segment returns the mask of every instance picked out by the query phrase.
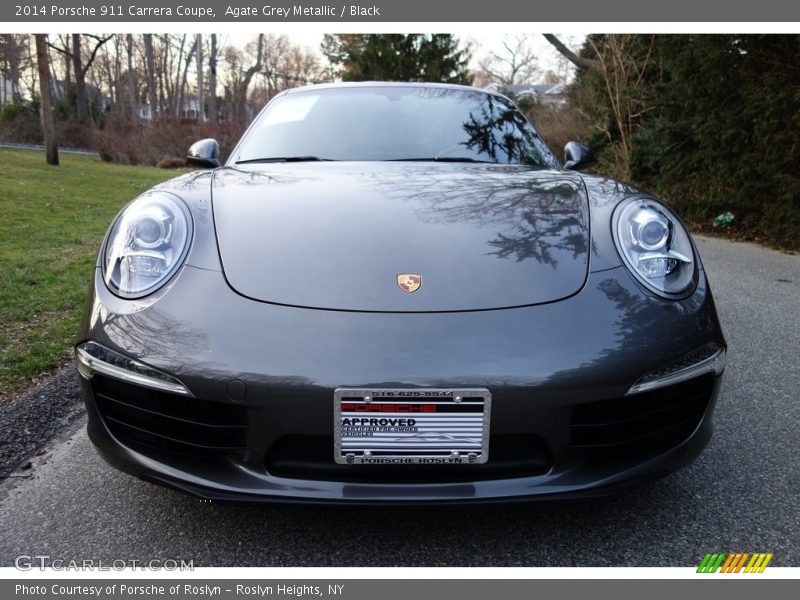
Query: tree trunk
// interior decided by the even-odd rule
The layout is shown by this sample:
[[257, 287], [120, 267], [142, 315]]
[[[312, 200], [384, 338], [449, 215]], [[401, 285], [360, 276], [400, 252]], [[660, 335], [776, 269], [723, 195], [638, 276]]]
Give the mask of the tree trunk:
[[132, 123], [136, 122], [138, 115], [138, 96], [136, 88], [136, 84], [135, 75], [133, 71], [133, 39], [132, 34], [127, 34], [126, 38], [127, 46], [127, 52], [128, 82], [131, 120]]
[[152, 34], [144, 34], [144, 41], [147, 77], [148, 97], [150, 108], [151, 121], [155, 123], [158, 114], [156, 80], [154, 54], [153, 49]]
[[217, 67], [217, 39], [216, 34], [211, 33], [211, 47], [209, 59], [209, 73], [208, 77], [209, 83], [209, 117], [212, 123], [216, 125], [218, 121], [217, 90], [217, 75], [216, 71]]
[[41, 103], [40, 107], [42, 127], [46, 149], [46, 163], [55, 166], [59, 165], [58, 148], [55, 133], [55, 128], [53, 116], [47, 48], [46, 34], [35, 34]]
[[75, 75], [76, 91], [76, 100], [77, 114], [79, 123], [83, 123], [87, 121], [88, 117], [88, 103], [86, 91], [85, 75], [82, 64], [81, 57], [81, 43], [80, 34], [72, 34], [72, 52], [73, 70]]
[[197, 34], [197, 39], [196, 43], [197, 49], [197, 66], [198, 88], [198, 98], [197, 102], [198, 106], [198, 114], [197, 118], [199, 124], [205, 121], [204, 78], [203, 71], [203, 59], [202, 34]]
[[[180, 118], [181, 114], [180, 105], [181, 107], [180, 94], [180, 80], [181, 66], [184, 56], [184, 50], [187, 34], [182, 34], [179, 48], [177, 50], [177, 55], [174, 59], [171, 35], [167, 34], [162, 37], [161, 69], [159, 74], [160, 76], [159, 86], [162, 86], [161, 82], [163, 81], [163, 88], [166, 95], [165, 112], [171, 113], [175, 118]], [[192, 54], [191, 50], [188, 54]], [[174, 73], [174, 81], [172, 76]]]
[[189, 68], [196, 49], [197, 39], [196, 37], [191, 47], [186, 56], [186, 60], [183, 68], [182, 75], [180, 79], [178, 97], [175, 109], [175, 116], [179, 118], [183, 118], [183, 110], [186, 104], [185, 97], [185, 93], [188, 76], [188, 70]]
[[261, 70], [263, 51], [264, 33], [258, 35], [257, 55], [257, 59], [255, 64], [248, 68], [239, 84], [237, 92], [237, 97], [235, 101], [235, 116], [237, 123], [244, 125], [247, 120], [247, 95], [249, 86], [253, 76]]
[[[63, 83], [59, 90], [57, 83], [56, 67], [55, 63], [51, 61], [50, 69], [51, 73], [51, 85], [53, 89], [53, 100], [67, 104], [71, 96], [73, 88], [72, 79], [72, 67], [73, 63], [71, 55], [69, 51], [69, 37], [62, 39], [64, 46], [63, 52], [64, 72]], [[54, 47], [55, 49], [60, 51], [59, 48]]]
[[111, 107], [112, 110], [116, 110], [117, 106], [121, 105], [122, 91], [123, 86], [121, 81], [122, 67], [120, 47], [120, 39], [117, 35], [114, 40], [114, 54], [113, 69], [110, 73], [112, 81], [110, 88], [112, 90]]
[[167, 61], [169, 45], [168, 34], [161, 36], [160, 44], [161, 42], [160, 63], [156, 70], [156, 79], [158, 94], [159, 111], [162, 116], [167, 115], [171, 109], [173, 99], [168, 89], [169, 69], [170, 65]]
[[542, 34], [546, 39], [559, 53], [576, 66], [580, 68], [597, 69], [600, 67], [599, 61], [585, 58], [578, 55], [572, 51], [553, 34]]

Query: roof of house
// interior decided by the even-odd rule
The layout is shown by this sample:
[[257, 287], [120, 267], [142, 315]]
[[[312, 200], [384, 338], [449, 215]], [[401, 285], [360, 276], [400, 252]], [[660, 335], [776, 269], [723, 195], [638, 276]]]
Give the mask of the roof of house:
[[565, 91], [565, 87], [563, 83], [549, 84], [520, 84], [504, 85], [496, 83], [492, 83], [486, 88], [511, 96], [519, 97], [531, 94], [538, 97], [546, 95], [562, 95]]

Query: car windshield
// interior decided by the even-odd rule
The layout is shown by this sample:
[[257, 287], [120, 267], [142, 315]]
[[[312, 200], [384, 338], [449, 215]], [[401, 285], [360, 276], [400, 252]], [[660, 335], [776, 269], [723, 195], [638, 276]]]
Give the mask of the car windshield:
[[407, 160], [480, 162], [555, 167], [559, 164], [534, 128], [513, 105], [502, 97], [478, 91], [430, 86], [389, 86], [376, 86], [311, 89], [287, 94], [275, 99], [259, 116], [235, 152], [233, 162], [320, 160], [389, 161]]

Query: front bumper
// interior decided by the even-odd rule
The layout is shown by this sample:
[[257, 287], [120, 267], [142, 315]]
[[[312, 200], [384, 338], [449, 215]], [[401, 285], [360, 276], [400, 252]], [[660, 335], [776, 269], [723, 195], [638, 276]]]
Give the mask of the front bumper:
[[[468, 313], [412, 314], [345, 313], [276, 306], [244, 299], [227, 288], [219, 272], [186, 267], [175, 284], [154, 302], [134, 305], [111, 296], [99, 280], [88, 311], [83, 339], [95, 341], [178, 377], [195, 397], [173, 397], [102, 377], [84, 378], [90, 437], [111, 464], [139, 477], [208, 498], [250, 501], [355, 503], [471, 502], [594, 496], [674, 471], [695, 459], [710, 438], [720, 378], [710, 374], [660, 390], [624, 397], [630, 386], [644, 374], [708, 342], [723, 340], [704, 276], [695, 295], [681, 302], [665, 302], [643, 292], [622, 268], [591, 274], [584, 291], [566, 301], [526, 308]], [[493, 398], [489, 464], [447, 467], [334, 465], [333, 457], [333, 389], [340, 387], [487, 387]]]

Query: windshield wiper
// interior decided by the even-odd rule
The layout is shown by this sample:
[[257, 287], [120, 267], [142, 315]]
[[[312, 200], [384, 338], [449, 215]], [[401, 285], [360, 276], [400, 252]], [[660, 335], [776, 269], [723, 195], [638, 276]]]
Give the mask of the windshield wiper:
[[393, 162], [456, 162], [473, 163], [498, 164], [491, 161], [480, 160], [468, 157], [419, 157], [415, 158], [388, 159], [388, 161]]
[[328, 159], [308, 155], [310, 156], [296, 156], [276, 157], [272, 157], [249, 159], [236, 161], [235, 164], [258, 163], [287, 162], [304, 162], [327, 161], [331, 161], [335, 159]]

